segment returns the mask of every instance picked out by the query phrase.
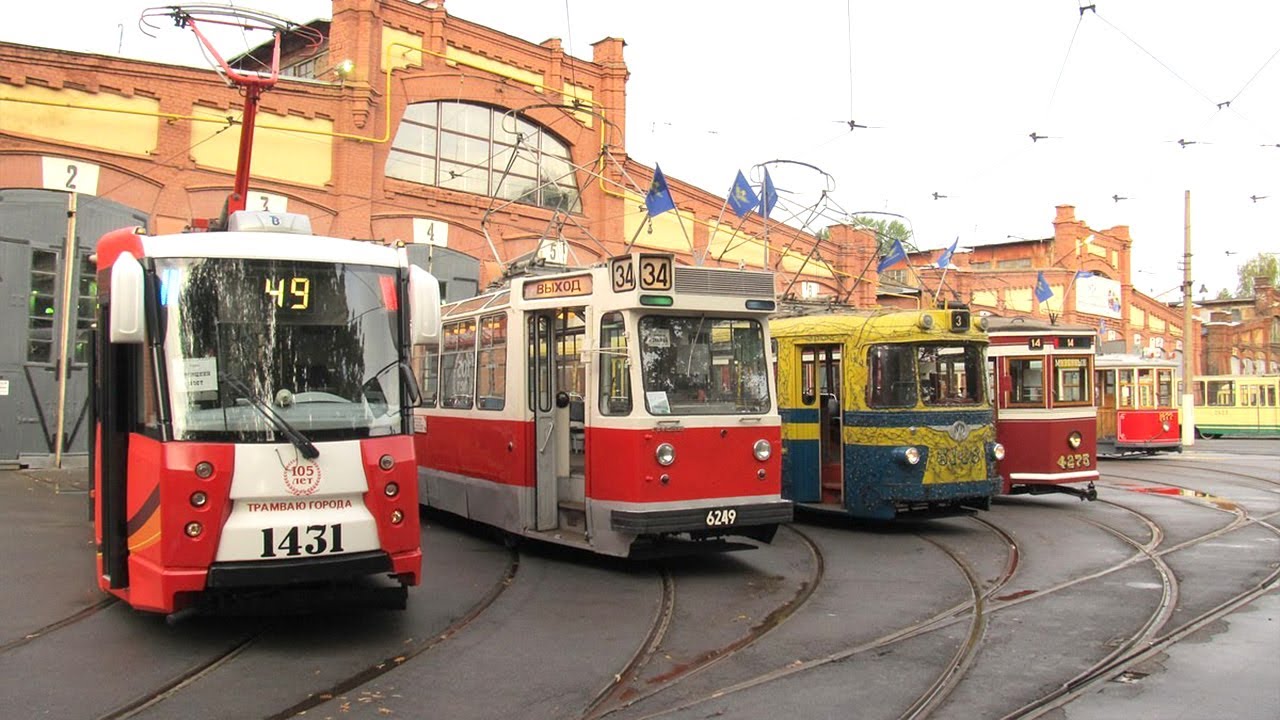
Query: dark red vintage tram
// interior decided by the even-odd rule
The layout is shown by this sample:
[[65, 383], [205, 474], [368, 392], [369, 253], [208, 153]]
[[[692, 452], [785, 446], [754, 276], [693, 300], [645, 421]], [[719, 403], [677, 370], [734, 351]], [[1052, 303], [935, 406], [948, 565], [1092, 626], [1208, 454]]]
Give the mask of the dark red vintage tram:
[[1096, 333], [1090, 327], [1059, 325], [1031, 318], [988, 318], [990, 341], [988, 361], [995, 398], [997, 440], [1004, 446], [1006, 455], [997, 465], [1003, 480], [1003, 494], [1064, 492], [1091, 500], [1096, 498], [1094, 482], [1099, 476], [1097, 468], [1096, 416], [1092, 388]]

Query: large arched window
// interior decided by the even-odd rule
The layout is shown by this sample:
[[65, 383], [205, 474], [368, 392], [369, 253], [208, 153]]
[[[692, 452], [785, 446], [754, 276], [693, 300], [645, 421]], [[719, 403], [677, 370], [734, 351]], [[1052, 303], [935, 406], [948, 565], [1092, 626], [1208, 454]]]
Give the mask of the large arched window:
[[581, 198], [567, 145], [549, 131], [533, 123], [488, 106], [452, 101], [432, 101], [408, 105], [396, 134], [385, 170], [388, 177], [573, 212], [581, 212]]

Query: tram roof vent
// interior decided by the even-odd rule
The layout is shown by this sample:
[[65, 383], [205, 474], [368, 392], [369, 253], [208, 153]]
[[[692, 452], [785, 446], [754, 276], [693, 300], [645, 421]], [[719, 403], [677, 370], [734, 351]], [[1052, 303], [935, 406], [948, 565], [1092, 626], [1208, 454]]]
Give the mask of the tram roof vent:
[[715, 268], [675, 266], [674, 289], [679, 293], [751, 297], [774, 298], [774, 275], [768, 272], [735, 270]]
[[269, 232], [308, 235], [313, 234], [309, 216], [296, 213], [278, 213], [267, 211], [237, 211], [232, 213], [228, 219], [227, 226], [227, 231], [250, 232]]

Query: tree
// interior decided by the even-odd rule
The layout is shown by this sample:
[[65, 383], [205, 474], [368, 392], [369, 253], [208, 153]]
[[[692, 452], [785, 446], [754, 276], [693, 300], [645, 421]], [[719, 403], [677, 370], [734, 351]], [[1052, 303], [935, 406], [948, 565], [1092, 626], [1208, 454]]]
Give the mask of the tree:
[[1239, 278], [1237, 297], [1249, 297], [1253, 295], [1253, 278], [1259, 276], [1267, 278], [1272, 286], [1276, 286], [1280, 276], [1280, 264], [1275, 253], [1259, 253], [1238, 268]]
[[877, 254], [882, 256], [888, 254], [895, 240], [900, 240], [909, 250], [912, 233], [907, 227], [897, 220], [890, 220], [882, 218], [876, 219], [864, 216], [854, 216], [851, 221], [853, 227], [871, 230], [876, 234], [877, 242]]
[[1215, 299], [1218, 300], [1229, 300], [1233, 298], [1232, 292], [1225, 288], [1220, 290]]

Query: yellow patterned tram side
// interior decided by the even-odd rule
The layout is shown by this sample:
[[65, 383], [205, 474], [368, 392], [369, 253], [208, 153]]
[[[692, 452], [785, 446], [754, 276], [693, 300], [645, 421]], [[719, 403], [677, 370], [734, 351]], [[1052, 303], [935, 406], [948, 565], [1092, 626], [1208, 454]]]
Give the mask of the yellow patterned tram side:
[[777, 372], [783, 443], [783, 496], [805, 507], [843, 513], [859, 518], [890, 519], [905, 515], [941, 516], [988, 508], [1001, 483], [995, 464], [1005, 451], [995, 438], [994, 419], [987, 386], [985, 318], [974, 320], [966, 308], [913, 311], [891, 310], [866, 311], [848, 310], [837, 313], [772, 319], [769, 327], [777, 345]]

